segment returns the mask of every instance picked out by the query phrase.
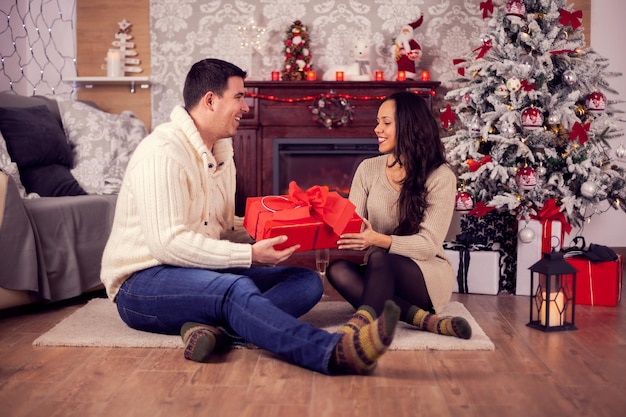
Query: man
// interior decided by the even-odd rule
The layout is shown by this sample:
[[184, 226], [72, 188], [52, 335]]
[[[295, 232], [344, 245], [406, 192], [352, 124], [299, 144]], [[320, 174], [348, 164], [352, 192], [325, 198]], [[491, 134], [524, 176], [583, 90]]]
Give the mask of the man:
[[176, 106], [171, 114], [171, 121], [158, 127], [140, 143], [129, 163], [118, 199], [112, 232], [103, 255], [101, 278], [123, 321], [133, 328], [145, 331], [170, 334], [180, 333], [185, 344], [184, 357], [192, 360], [206, 363], [213, 351], [225, 345], [230, 334], [279, 355], [291, 362], [322, 373], [367, 373], [373, 370], [377, 360], [387, 349], [392, 340], [399, 313], [397, 306], [391, 302], [378, 320], [370, 307], [363, 306], [338, 333], [329, 333], [297, 319], [319, 301], [323, 291], [321, 282], [315, 272], [304, 268], [274, 266], [288, 259], [298, 249], [297, 245], [281, 250], [274, 249], [274, 245], [285, 242], [286, 236], [281, 236], [252, 243], [237, 243], [232, 238], [237, 226], [234, 214], [235, 170], [231, 138], [236, 134], [242, 115], [249, 110], [245, 100], [244, 80], [247, 73], [234, 65], [217, 59], [205, 59], [194, 64], [187, 75], [183, 92], [185, 107]]

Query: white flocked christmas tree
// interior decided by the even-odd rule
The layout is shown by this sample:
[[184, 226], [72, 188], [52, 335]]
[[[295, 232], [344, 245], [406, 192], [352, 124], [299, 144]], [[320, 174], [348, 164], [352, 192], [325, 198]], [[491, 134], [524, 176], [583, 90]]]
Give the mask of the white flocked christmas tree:
[[459, 176], [459, 194], [457, 198], [457, 210], [472, 209], [480, 214], [492, 210], [515, 213], [518, 219], [527, 219], [548, 204], [558, 209], [572, 226], [580, 226], [593, 216], [611, 208], [626, 210], [626, 184], [623, 164], [626, 151], [622, 145], [611, 147], [612, 140], [623, 135], [623, 115], [613, 108], [618, 99], [608, 80], [621, 74], [608, 72], [606, 59], [585, 46], [584, 32], [581, 25], [582, 13], [563, 0], [488, 0], [480, 4], [484, 8], [485, 26], [475, 49], [457, 61], [459, 77], [445, 98], [449, 105], [440, 115], [443, 127], [451, 132], [444, 139], [448, 156]]

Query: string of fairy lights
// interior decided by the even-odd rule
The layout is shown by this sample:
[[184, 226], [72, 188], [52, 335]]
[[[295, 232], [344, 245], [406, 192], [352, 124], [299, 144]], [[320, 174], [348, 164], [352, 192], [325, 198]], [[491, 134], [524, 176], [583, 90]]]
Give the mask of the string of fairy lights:
[[72, 85], [63, 82], [64, 78], [76, 76], [75, 16], [76, 0], [16, 0], [12, 3], [6, 1], [0, 2], [0, 91], [13, 92], [22, 95], [72, 94]]

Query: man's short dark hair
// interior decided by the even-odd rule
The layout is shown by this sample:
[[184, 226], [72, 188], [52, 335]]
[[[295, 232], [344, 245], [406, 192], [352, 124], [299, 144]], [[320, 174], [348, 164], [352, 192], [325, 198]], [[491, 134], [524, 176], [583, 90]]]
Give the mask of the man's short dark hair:
[[227, 87], [229, 78], [234, 76], [246, 79], [247, 72], [233, 64], [219, 59], [212, 58], [208, 58], [197, 62], [192, 66], [187, 75], [183, 91], [184, 104], [186, 109], [189, 110], [196, 106], [201, 98], [209, 91], [213, 91], [220, 98]]

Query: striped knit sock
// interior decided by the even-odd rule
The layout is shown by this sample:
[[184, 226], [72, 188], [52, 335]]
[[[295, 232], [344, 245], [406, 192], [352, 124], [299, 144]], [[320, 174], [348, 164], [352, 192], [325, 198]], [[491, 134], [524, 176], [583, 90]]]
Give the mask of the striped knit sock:
[[422, 330], [443, 335], [453, 336], [464, 339], [470, 339], [472, 334], [471, 327], [465, 318], [459, 317], [440, 317], [425, 310], [419, 308], [415, 306], [411, 306], [406, 317], [406, 322], [415, 326]]
[[[392, 341], [400, 313], [399, 307], [392, 301], [388, 300], [379, 318], [352, 331], [342, 332], [343, 336], [335, 347], [332, 368], [340, 372], [355, 374], [370, 374], [376, 366], [378, 358], [386, 352]], [[368, 309], [360, 308], [352, 319]], [[360, 322], [360, 318], [355, 321]]]
[[186, 322], [181, 328], [181, 336], [185, 346], [184, 353], [185, 359], [200, 362], [208, 362], [210, 355], [225, 343], [225, 338], [223, 332], [219, 329], [215, 327], [199, 323], [191, 322]]
[[361, 306], [352, 316], [347, 323], [340, 327], [336, 332], [343, 333], [353, 333], [358, 330], [364, 326], [369, 324], [373, 322], [377, 317], [377, 316], [373, 308], [369, 306]]

